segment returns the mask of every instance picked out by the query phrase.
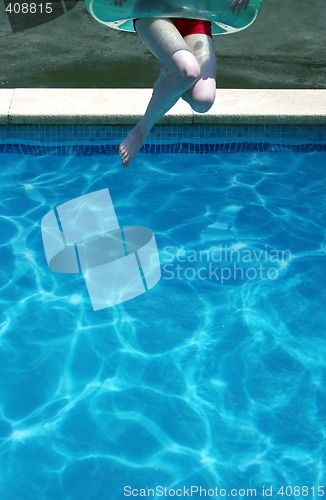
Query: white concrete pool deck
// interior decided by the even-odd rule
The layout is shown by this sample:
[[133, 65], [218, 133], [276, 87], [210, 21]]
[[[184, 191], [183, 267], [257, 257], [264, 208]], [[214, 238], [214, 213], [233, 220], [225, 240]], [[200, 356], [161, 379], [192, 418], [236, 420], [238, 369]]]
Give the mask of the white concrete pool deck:
[[[19, 89], [0, 89], [0, 125], [67, 125], [71, 124], [131, 125], [137, 122], [143, 114], [151, 95], [151, 89]], [[169, 111], [159, 123], [166, 124], [304, 124], [326, 124], [326, 89], [319, 90], [255, 89], [218, 89], [215, 103], [209, 112], [202, 114], [194, 113], [188, 104], [181, 100]]]

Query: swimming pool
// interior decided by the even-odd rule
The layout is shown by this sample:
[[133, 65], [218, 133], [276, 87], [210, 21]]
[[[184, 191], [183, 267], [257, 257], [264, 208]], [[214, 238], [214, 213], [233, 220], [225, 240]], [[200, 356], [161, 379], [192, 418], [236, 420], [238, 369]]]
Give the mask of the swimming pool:
[[[311, 498], [323, 496], [325, 481], [325, 289], [325, 127], [262, 127], [193, 128], [157, 127], [154, 140], [128, 169], [122, 169], [115, 150], [124, 129], [106, 127], [2, 128], [0, 184], [2, 188], [0, 224], [1, 279], [0, 356], [1, 419], [0, 423], [1, 499], [118, 499], [128, 497], [173, 497], [264, 496]], [[53, 273], [47, 266], [42, 243], [40, 223], [45, 214], [62, 202], [108, 187], [121, 225], [142, 225], [153, 229], [159, 249], [162, 277], [154, 288], [136, 298], [94, 313], [81, 276]]]

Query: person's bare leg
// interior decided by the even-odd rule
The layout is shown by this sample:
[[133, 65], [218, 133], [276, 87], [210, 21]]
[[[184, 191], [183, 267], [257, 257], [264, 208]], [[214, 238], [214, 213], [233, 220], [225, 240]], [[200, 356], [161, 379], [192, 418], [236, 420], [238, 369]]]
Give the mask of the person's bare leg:
[[153, 86], [153, 90], [155, 89], [164, 78], [170, 74], [170, 72], [161, 62], [160, 67], [160, 72], [158, 77]]
[[119, 150], [124, 166], [127, 166], [135, 157], [155, 123], [177, 102], [185, 90], [189, 88], [197, 77], [188, 77], [181, 78], [171, 73], [155, 86], [152, 97], [150, 101], [144, 116], [132, 130], [121, 144]]
[[137, 32], [147, 46], [169, 72], [166, 76], [160, 77], [154, 86], [153, 93], [143, 118], [138, 123], [121, 143], [119, 149], [122, 160], [123, 166], [127, 166], [134, 158], [142, 146], [152, 127], [178, 100], [186, 90], [193, 86], [200, 75], [200, 67], [195, 57], [184, 40], [171, 21], [167, 19], [141, 19], [137, 21]]
[[193, 110], [203, 114], [208, 111], [214, 102], [216, 93], [216, 57], [212, 38], [203, 34], [195, 34], [193, 35], [189, 35], [184, 38], [185, 41], [196, 58], [200, 67], [200, 77], [189, 90], [184, 93], [182, 97], [185, 101], [189, 103]]

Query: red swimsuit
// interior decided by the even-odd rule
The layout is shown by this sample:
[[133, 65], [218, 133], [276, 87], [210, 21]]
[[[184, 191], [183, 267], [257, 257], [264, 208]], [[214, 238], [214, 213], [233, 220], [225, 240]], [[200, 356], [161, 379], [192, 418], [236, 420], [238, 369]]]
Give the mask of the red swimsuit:
[[205, 34], [212, 37], [212, 26], [210, 21], [199, 20], [195, 19], [171, 18], [171, 20], [178, 30], [183, 37], [194, 34]]
[[[170, 19], [176, 27], [177, 29], [183, 37], [194, 34], [205, 34], [208, 36], [212, 37], [212, 25], [210, 21], [200, 20], [194, 19], [174, 18], [170, 18]], [[137, 26], [135, 26], [137, 19], [133, 20], [135, 31]]]

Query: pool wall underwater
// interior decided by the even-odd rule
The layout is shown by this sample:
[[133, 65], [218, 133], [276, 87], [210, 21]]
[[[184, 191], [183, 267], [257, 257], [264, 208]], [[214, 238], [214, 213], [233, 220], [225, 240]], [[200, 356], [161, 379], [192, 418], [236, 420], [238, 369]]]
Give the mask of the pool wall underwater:
[[[177, 154], [181, 153], [196, 154], [249, 152], [278, 151], [293, 151], [302, 152], [325, 151], [326, 127], [322, 125], [222, 125], [157, 125], [153, 130], [142, 149], [142, 153], [162, 154], [167, 153]], [[122, 125], [61, 125], [57, 126], [37, 125], [13, 125], [9, 126], [0, 126], [0, 152], [13, 152], [34, 155], [50, 154], [69, 155], [90, 155], [97, 154], [118, 155], [118, 147], [122, 139], [130, 131], [130, 126]]]

